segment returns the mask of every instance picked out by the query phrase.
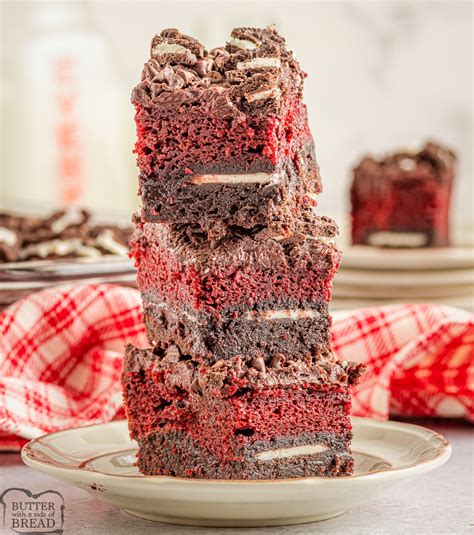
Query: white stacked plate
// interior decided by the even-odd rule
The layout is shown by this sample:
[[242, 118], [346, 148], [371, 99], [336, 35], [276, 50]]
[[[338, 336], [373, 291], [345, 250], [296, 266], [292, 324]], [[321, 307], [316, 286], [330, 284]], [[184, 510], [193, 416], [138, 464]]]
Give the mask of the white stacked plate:
[[429, 248], [397, 249], [362, 246], [350, 246], [346, 238], [347, 234], [343, 232], [339, 244], [343, 252], [343, 259], [339, 271], [334, 280], [332, 310], [337, 310], [400, 303], [439, 303], [474, 310], [474, 249], [470, 243], [471, 237], [465, 232], [458, 232], [453, 246], [448, 248]]
[[0, 264], [0, 310], [31, 293], [53, 287], [74, 284], [85, 284], [108, 283], [134, 287], [136, 283], [136, 271], [132, 261], [126, 256], [105, 255], [99, 258], [85, 258], [27, 261], [15, 263], [6, 263]]

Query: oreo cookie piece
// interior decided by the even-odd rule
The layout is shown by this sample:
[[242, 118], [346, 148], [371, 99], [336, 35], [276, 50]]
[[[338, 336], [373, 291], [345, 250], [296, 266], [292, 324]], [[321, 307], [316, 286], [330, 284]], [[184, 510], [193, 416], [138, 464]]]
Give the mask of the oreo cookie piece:
[[89, 211], [81, 209], [60, 210], [44, 217], [16, 215], [9, 213], [0, 213], [0, 262], [14, 262], [30, 260], [84, 257], [99, 257], [105, 255], [127, 255], [129, 241], [131, 237], [132, 226], [122, 227], [115, 225], [97, 225], [92, 222], [92, 217]]
[[21, 234], [17, 230], [4, 226], [0, 223], [0, 262], [12, 262], [16, 260], [22, 243]]

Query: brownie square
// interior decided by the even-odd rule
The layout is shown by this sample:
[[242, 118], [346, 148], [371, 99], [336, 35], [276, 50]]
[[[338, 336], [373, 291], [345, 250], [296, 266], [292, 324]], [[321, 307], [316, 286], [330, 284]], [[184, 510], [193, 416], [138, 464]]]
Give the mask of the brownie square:
[[252, 233], [211, 241], [195, 235], [189, 228], [177, 230], [165, 225], [146, 223], [137, 228], [131, 247], [138, 271], [138, 281], [144, 304], [144, 320], [151, 343], [163, 346], [175, 343], [185, 352], [214, 361], [244, 354], [249, 359], [261, 356], [268, 362], [277, 352], [289, 357], [327, 352], [330, 344], [330, 317], [328, 311], [332, 280], [340, 261], [340, 253], [333, 242], [338, 228], [330, 219], [307, 214], [307, 219], [300, 218], [292, 229], [265, 229]]
[[140, 171], [140, 190], [143, 206], [143, 216], [146, 221], [197, 225], [212, 237], [221, 237], [232, 226], [249, 228], [269, 222], [301, 206], [313, 204], [312, 196], [320, 192], [321, 185], [313, 141], [308, 125], [306, 108], [302, 101], [303, 73], [282, 39], [274, 29], [236, 28], [226, 46], [208, 51], [196, 40], [173, 29], [164, 31], [153, 39], [149, 61], [145, 64], [141, 81], [133, 90], [132, 101], [136, 109], [137, 141], [135, 150]]
[[266, 479], [311, 476], [340, 476], [350, 474], [354, 468], [350, 450], [351, 428], [349, 387], [358, 380], [361, 370], [360, 366], [327, 358], [318, 362], [297, 360], [280, 361], [272, 366], [257, 369], [238, 357], [209, 366], [198, 363], [172, 345], [167, 351], [139, 349], [128, 345], [123, 375], [125, 404], [131, 437], [139, 443], [138, 464], [141, 472], [150, 475], [164, 475], [216, 479]]

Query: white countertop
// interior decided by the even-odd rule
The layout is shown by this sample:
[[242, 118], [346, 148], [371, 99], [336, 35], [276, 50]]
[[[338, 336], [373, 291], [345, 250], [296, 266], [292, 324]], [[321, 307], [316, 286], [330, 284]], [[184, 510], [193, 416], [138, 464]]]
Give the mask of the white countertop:
[[[231, 529], [192, 528], [155, 523], [134, 518], [114, 507], [104, 504], [85, 492], [37, 472], [22, 464], [19, 454], [0, 454], [0, 494], [8, 487], [26, 488], [35, 493], [53, 489], [61, 493], [65, 500], [65, 513], [64, 534], [93, 534], [133, 535], [157, 533], [176, 534], [200, 534], [231, 535], [245, 531], [259, 533], [294, 535], [319, 533], [355, 534], [456, 534], [473, 533], [474, 519], [473, 511], [474, 495], [474, 427], [462, 422], [450, 422], [438, 423], [432, 420], [416, 422], [443, 433], [453, 445], [453, 455], [448, 463], [427, 475], [400, 483], [368, 505], [353, 509], [341, 517], [318, 523], [277, 528]], [[2, 528], [0, 519], [0, 533], [13, 533]]]

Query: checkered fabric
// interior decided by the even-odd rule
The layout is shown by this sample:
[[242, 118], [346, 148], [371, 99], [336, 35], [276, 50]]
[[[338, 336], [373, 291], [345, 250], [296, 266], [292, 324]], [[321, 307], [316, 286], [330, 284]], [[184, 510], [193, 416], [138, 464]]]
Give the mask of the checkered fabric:
[[[124, 344], [130, 342], [140, 347], [147, 344], [141, 317], [141, 302], [137, 290], [109, 285], [86, 285], [51, 289], [31, 295], [0, 313], [0, 449], [16, 449], [27, 440], [45, 433], [76, 426], [107, 421], [122, 415], [120, 377]], [[416, 416], [457, 416], [474, 420], [474, 318], [469, 312], [436, 305], [398, 305], [335, 314], [333, 324], [334, 350], [340, 359], [362, 362], [368, 367], [360, 384], [353, 390], [353, 414], [386, 419], [389, 414]]]
[[17, 438], [30, 439], [46, 433], [72, 427], [108, 421], [115, 417], [122, 405], [120, 381], [124, 344], [129, 341], [139, 346], [146, 346], [146, 339], [141, 319], [141, 302], [138, 292], [134, 289], [108, 285], [82, 286], [50, 289], [36, 293], [14, 304], [0, 314], [0, 449], [18, 448], [22, 441]]
[[410, 304], [363, 309], [336, 313], [333, 318], [333, 350], [340, 359], [365, 363], [367, 369], [360, 383], [353, 390], [353, 415], [384, 419], [390, 415], [460, 417], [474, 421], [474, 316], [467, 311], [445, 306], [429, 304]]

